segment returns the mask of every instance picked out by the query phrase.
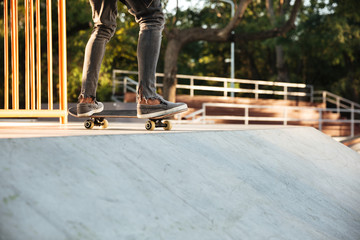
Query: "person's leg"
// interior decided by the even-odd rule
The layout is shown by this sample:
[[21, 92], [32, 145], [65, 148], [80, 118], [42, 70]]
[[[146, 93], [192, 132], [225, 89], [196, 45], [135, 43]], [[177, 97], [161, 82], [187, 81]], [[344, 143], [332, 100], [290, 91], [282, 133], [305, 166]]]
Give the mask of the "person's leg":
[[164, 27], [164, 17], [161, 5], [160, 0], [120, 0], [125, 3], [129, 9], [129, 12], [133, 15], [140, 26], [137, 54], [138, 60], [139, 84], [137, 93], [138, 105], [138, 118], [150, 118], [187, 110], [187, 105], [183, 103], [172, 103], [165, 100], [157, 94], [155, 86], [156, 80], [155, 74], [161, 46], [162, 31]]
[[78, 116], [89, 116], [97, 112], [101, 112], [103, 109], [103, 104], [95, 100], [96, 96], [96, 92], [101, 65], [105, 52], [105, 48], [107, 43], [115, 33], [116, 28], [117, 6], [117, 0], [90, 0], [94, 25], [93, 31], [86, 46], [84, 60], [81, 92], [79, 97], [78, 112]]

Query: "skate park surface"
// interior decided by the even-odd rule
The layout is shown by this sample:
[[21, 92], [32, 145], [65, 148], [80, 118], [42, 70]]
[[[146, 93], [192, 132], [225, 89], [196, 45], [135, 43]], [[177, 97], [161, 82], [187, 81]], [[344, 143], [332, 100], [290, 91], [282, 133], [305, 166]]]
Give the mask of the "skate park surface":
[[156, 130], [152, 132], [146, 131], [142, 122], [130, 123], [110, 123], [109, 129], [85, 130], [81, 122], [73, 122], [65, 126], [52, 123], [0, 122], [0, 240], [34, 239], [38, 240], [79, 239], [261, 239], [360, 239], [360, 154], [316, 130], [308, 127], [219, 125], [174, 125], [173, 131]]

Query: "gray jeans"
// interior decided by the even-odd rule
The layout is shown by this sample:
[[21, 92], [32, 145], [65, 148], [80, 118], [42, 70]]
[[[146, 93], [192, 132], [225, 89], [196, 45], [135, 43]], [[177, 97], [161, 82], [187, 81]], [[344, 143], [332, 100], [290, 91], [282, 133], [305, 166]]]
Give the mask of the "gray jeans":
[[[160, 0], [120, 0], [128, 7], [129, 13], [135, 17], [136, 22], [140, 25], [140, 29], [137, 49], [138, 67], [139, 79], [138, 96], [147, 99], [157, 98], [155, 85], [156, 77], [155, 79], [156, 68], [159, 56], [162, 35], [162, 31], [164, 27], [164, 17], [161, 5]], [[96, 92], [101, 64], [105, 53], [105, 46], [114, 34], [116, 29], [117, 7], [118, 0], [90, 0], [92, 11], [92, 16], [94, 24], [94, 28], [90, 38], [86, 46], [83, 69], [82, 86], [80, 97], [96, 97]]]

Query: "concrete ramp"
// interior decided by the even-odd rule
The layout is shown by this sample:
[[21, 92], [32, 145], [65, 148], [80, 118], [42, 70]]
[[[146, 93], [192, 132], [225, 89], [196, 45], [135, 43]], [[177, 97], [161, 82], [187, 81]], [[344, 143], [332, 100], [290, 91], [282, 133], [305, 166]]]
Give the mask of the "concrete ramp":
[[222, 240], [233, 239], [322, 239], [330, 240], [335, 239], [360, 240], [360, 155], [354, 151], [312, 128], [296, 127], [263, 130], [144, 134], [14, 139], [0, 139], [0, 240], [47, 240], [80, 239], [92, 240], [137, 239], [195, 240], [204, 239]]

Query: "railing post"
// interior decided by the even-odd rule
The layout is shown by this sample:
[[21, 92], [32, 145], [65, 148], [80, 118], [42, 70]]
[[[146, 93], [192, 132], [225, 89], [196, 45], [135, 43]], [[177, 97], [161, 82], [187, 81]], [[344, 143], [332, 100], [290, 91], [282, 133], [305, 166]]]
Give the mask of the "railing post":
[[284, 100], [288, 100], [288, 87], [286, 86], [284, 86]]
[[190, 81], [190, 96], [193, 97], [194, 95], [194, 78], [191, 78]]
[[255, 83], [255, 99], [258, 100], [259, 94], [258, 95], [259, 87], [258, 83]]
[[310, 100], [312, 104], [314, 101], [314, 87], [312, 86], [310, 86]]
[[48, 109], [51, 110], [53, 109], [53, 60], [53, 56], [52, 51], [53, 53], [52, 40], [52, 1], [50, 0], [45, 1], [47, 5], [46, 9], [47, 23], [47, 48], [48, 72]]
[[322, 93], [322, 99], [324, 107], [326, 108], [326, 103], [327, 93], [328, 92], [324, 91]]
[[319, 131], [322, 131], [322, 109], [319, 109]]
[[17, 0], [11, 0], [11, 6], [10, 4], [11, 12], [11, 37], [12, 45], [11, 43], [12, 65], [12, 109], [17, 110], [19, 109], [19, 57], [18, 36], [18, 4]]
[[115, 88], [116, 90], [115, 81], [115, 74], [116, 74], [114, 70], [113, 69], [112, 76], [112, 96], [115, 96]]
[[41, 108], [41, 32], [40, 13], [40, 0], [36, 0], [36, 47], [36, 80], [37, 88], [36, 86], [37, 92], [37, 109], [40, 110]]
[[7, 110], [9, 109], [9, 56], [9, 51], [8, 44], [9, 41], [8, 36], [9, 32], [8, 29], [9, 25], [8, 20], [8, 0], [4, 0], [4, 109]]
[[203, 103], [202, 107], [203, 109], [202, 116], [202, 120], [203, 124], [205, 124], [206, 112], [206, 103]]
[[30, 58], [29, 51], [30, 41], [29, 34], [30, 30], [29, 21], [29, 1], [27, 0], [25, 0], [25, 74], [24, 78], [25, 82], [25, 109], [28, 110], [30, 109], [30, 86], [29, 82], [30, 78], [29, 63]]
[[124, 77], [123, 80], [123, 90], [124, 98], [126, 93], [127, 91], [127, 80], [128, 82], [127, 77]]
[[284, 123], [283, 121], [284, 125], [287, 125], [288, 119], [287, 120], [288, 116], [288, 108], [286, 107], [284, 107]]
[[33, 0], [29, 0], [29, 21], [29, 42], [30, 46], [29, 46], [30, 70], [30, 98], [30, 104], [31, 110], [35, 110], [36, 100], [35, 96], [36, 97], [35, 93], [36, 89], [35, 78], [35, 46], [34, 27], [34, 23], [33, 12], [34, 14], [33, 5]]
[[[59, 28], [59, 64], [60, 98], [60, 109], [63, 110], [67, 110], [67, 65], [66, 42], [66, 1], [64, 0], [58, 0], [58, 16], [59, 22], [58, 20]], [[67, 115], [61, 117], [61, 123], [66, 125], [67, 121]]]
[[351, 106], [351, 137], [354, 137], [354, 103], [352, 103]]
[[228, 85], [227, 87], [228, 83], [227, 80], [224, 80], [224, 97], [227, 97], [228, 92], [227, 89]]
[[245, 108], [245, 125], [249, 125], [249, 108], [247, 105]]
[[337, 111], [338, 115], [340, 112], [340, 98], [338, 97], [336, 97], [336, 101]]

